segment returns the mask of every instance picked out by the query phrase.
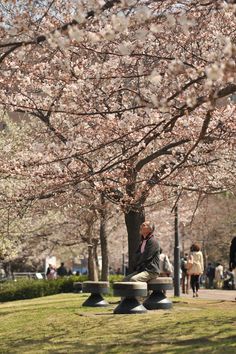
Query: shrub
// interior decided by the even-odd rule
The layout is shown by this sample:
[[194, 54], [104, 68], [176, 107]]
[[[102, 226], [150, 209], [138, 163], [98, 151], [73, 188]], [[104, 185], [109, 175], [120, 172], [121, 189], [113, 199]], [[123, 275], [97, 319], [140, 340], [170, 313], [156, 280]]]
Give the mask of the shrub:
[[50, 295], [61, 293], [73, 292], [73, 283], [76, 281], [82, 281], [87, 280], [87, 276], [69, 276], [71, 277], [60, 278], [53, 280], [30, 280], [30, 279], [14, 281], [10, 281], [0, 284], [0, 302], [12, 301], [15, 300], [28, 299]]
[[110, 275], [109, 277], [109, 281], [112, 285], [114, 282], [119, 282], [123, 280], [124, 276], [125, 275]]
[[[7, 281], [3, 283], [0, 283], [0, 302], [12, 301], [17, 300], [28, 299], [45, 296], [52, 295], [60, 293], [69, 293], [74, 291], [73, 286], [73, 282], [82, 282], [87, 280], [89, 278], [85, 275], [78, 276], [73, 276], [60, 278], [53, 280], [45, 280], [23, 279], [15, 281]], [[109, 275], [109, 281], [111, 285], [117, 281], [122, 281], [124, 275]], [[110, 293], [112, 294], [112, 285]]]

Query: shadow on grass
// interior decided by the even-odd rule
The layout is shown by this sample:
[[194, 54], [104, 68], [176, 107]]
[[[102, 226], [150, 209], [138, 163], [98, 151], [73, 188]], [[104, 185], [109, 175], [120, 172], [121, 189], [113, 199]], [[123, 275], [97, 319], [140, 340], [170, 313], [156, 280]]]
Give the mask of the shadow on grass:
[[46, 337], [43, 339], [34, 340], [27, 338], [20, 340], [14, 342], [14, 348], [6, 351], [0, 351], [1, 354], [30, 353], [45, 354], [47, 353], [56, 354], [78, 354], [82, 353], [91, 354], [104, 354], [121, 353], [119, 354], [130, 353], [140, 354], [147, 353], [155, 353], [166, 354], [173, 353], [177, 354], [202, 353], [206, 354], [210, 353], [219, 354], [235, 354], [236, 335], [225, 336], [224, 338], [215, 339], [215, 335], [209, 337], [203, 336], [192, 339], [180, 339], [176, 338], [162, 339], [158, 339], [158, 333], [156, 333], [156, 339], [146, 337], [145, 333], [139, 334], [134, 339], [128, 340], [126, 339], [125, 334], [116, 342], [107, 344], [93, 343], [88, 339], [87, 344], [77, 339], [71, 339], [66, 340], [65, 337], [70, 335], [67, 333], [62, 338], [61, 334]]
[[[236, 321], [231, 303], [230, 307], [231, 311], [226, 317], [227, 312], [209, 312], [202, 312], [203, 308], [200, 302], [195, 309], [195, 304], [188, 309], [182, 303], [180, 308], [176, 307], [176, 311], [168, 311], [160, 310], [150, 312], [144, 315], [113, 315], [114, 307], [96, 308], [86, 308], [76, 303], [70, 304], [66, 302], [65, 316], [60, 315], [63, 307], [61, 309], [56, 302], [56, 309], [49, 307], [45, 316], [41, 319], [35, 315], [33, 319], [29, 317], [30, 323], [37, 330], [24, 331], [24, 327], [15, 327], [15, 331], [8, 331], [8, 335], [0, 345], [0, 354], [79, 354], [114, 354], [127, 354], [131, 353], [140, 354], [154, 354], [158, 353], [163, 354], [232, 354], [236, 354], [236, 337], [234, 329]], [[25, 315], [23, 310], [21, 314], [17, 313], [17, 317]], [[31, 314], [34, 313], [34, 309], [30, 308]], [[59, 320], [55, 321], [58, 314]], [[48, 316], [51, 316], [47, 323]], [[229, 308], [225, 306], [225, 311]]]

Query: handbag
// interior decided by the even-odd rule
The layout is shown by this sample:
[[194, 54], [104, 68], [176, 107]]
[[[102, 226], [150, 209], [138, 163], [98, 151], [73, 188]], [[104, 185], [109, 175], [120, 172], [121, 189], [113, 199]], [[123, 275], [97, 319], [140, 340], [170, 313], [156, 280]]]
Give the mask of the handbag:
[[192, 268], [193, 264], [193, 259], [192, 255], [190, 255], [187, 260], [187, 262], [186, 266], [187, 270], [190, 270]]

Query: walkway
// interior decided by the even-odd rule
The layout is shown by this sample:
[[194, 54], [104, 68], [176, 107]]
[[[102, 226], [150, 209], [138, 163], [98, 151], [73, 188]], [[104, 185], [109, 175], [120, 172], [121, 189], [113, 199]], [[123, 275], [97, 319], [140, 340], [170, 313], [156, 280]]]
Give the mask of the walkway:
[[[231, 290], [211, 289], [202, 289], [202, 287], [199, 291], [199, 298], [204, 299], [218, 300], [235, 301], [236, 303], [236, 290]], [[180, 296], [183, 297], [192, 298], [192, 292], [190, 289], [189, 294], [184, 294], [180, 293]], [[172, 291], [168, 291], [168, 294], [171, 296], [175, 295], [173, 289]]]

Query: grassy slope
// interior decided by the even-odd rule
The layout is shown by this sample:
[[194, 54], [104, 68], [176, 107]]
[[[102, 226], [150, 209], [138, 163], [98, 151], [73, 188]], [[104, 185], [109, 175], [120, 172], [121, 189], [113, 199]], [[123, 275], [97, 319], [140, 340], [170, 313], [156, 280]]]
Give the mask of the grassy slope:
[[[76, 353], [125, 353], [164, 353], [168, 354], [175, 353], [188, 354], [201, 353], [236, 354], [236, 302], [221, 302], [196, 299], [182, 299], [174, 300], [174, 306], [172, 310], [164, 311], [150, 311], [146, 314], [134, 315], [113, 315], [114, 304], [106, 308], [85, 308], [80, 305], [88, 298], [86, 294], [62, 294], [42, 298], [4, 303], [0, 304], [0, 353], [18, 353], [22, 354], [61, 353], [65, 354]], [[117, 300], [117, 298], [109, 298], [109, 300]]]

